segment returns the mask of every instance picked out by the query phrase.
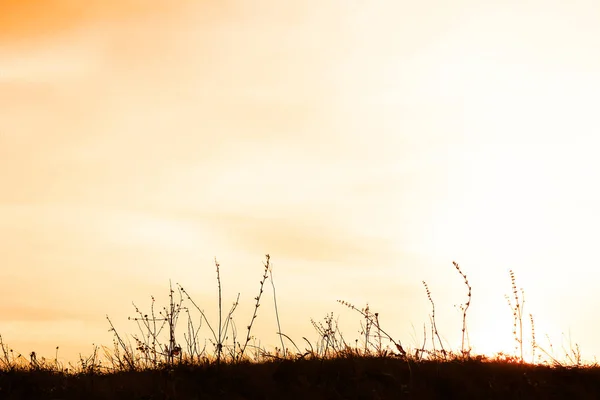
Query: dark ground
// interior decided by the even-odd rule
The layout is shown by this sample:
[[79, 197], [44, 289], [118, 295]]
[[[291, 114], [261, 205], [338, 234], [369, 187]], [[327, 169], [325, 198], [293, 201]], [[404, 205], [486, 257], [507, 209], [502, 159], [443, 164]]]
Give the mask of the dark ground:
[[600, 367], [586, 367], [574, 368], [526, 365], [502, 361], [433, 361], [409, 362], [396, 358], [350, 357], [321, 360], [278, 361], [256, 364], [251, 363], [196, 366], [181, 365], [171, 369], [122, 372], [107, 374], [67, 374], [48, 371], [0, 371], [0, 399], [205, 399], [462, 399], [600, 399]]

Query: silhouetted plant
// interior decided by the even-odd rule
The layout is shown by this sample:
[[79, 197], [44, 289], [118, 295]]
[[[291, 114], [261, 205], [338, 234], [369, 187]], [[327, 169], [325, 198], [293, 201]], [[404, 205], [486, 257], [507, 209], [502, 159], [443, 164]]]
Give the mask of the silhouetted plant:
[[461, 350], [461, 354], [465, 357], [469, 355], [471, 350], [470, 347], [467, 351], [465, 348], [465, 334], [468, 341], [467, 322], [466, 324], [467, 311], [471, 303], [472, 293], [472, 289], [468, 281], [466, 274], [464, 274], [460, 268], [459, 264], [453, 261], [453, 264], [458, 272], [462, 277], [468, 291], [467, 295], [467, 299], [465, 303], [460, 305], [459, 309], [461, 310], [462, 314], [462, 329]]
[[243, 358], [246, 348], [248, 344], [251, 339], [251, 332], [254, 322], [257, 317], [257, 312], [260, 305], [260, 301], [262, 296], [264, 284], [268, 276], [270, 269], [270, 256], [268, 253], [266, 256], [266, 261], [264, 264], [264, 273], [260, 282], [260, 287], [258, 295], [253, 299], [256, 301], [254, 311], [251, 319], [247, 327], [247, 333], [246, 340], [239, 353], [238, 359]]
[[446, 358], [446, 352], [437, 329], [435, 309], [435, 304], [432, 298], [431, 293], [427, 284], [425, 281], [422, 281], [423, 287], [424, 285], [426, 291], [427, 297], [432, 307], [432, 312], [430, 316], [430, 319], [432, 331], [432, 348], [435, 353], [435, 338], [437, 337], [441, 350], [441, 354]]
[[507, 294], [505, 297], [512, 312], [513, 316], [513, 334], [515, 342], [515, 351], [519, 353], [521, 362], [524, 362], [523, 351], [523, 321], [522, 323], [525, 300], [524, 295], [524, 290], [521, 288], [518, 292], [516, 284], [516, 279], [513, 270], [509, 270], [509, 276], [510, 274], [512, 292], [514, 300], [514, 305], [511, 300], [511, 299]]

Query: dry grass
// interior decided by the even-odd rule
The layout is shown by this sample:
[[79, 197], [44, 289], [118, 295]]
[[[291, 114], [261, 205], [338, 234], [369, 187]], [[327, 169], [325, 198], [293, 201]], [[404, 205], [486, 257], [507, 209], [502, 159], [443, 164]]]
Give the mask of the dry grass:
[[[412, 354], [381, 325], [381, 316], [367, 305], [361, 308], [341, 299], [337, 302], [359, 313], [361, 320], [360, 339], [346, 340], [333, 313], [328, 313], [322, 321], [310, 321], [319, 338], [313, 343], [303, 336], [304, 350], [282, 331], [278, 314], [271, 260], [267, 254], [253, 310], [241, 341], [235, 324], [239, 293], [228, 311], [224, 312], [219, 262], [215, 261], [218, 296], [218, 323], [211, 323], [203, 310], [181, 285], [169, 286], [169, 304], [157, 311], [153, 296], [147, 313], [134, 304], [135, 316], [130, 318], [138, 326], [138, 332], [130, 335], [120, 335], [107, 315], [107, 320], [114, 337], [112, 347], [95, 347], [90, 356], [65, 366], [58, 361], [58, 351], [51, 361], [31, 352], [28, 358], [14, 351], [0, 339], [0, 399], [109, 399], [290, 398], [530, 398], [600, 398], [600, 367], [582, 365], [579, 345], [570, 346], [563, 363], [536, 343], [533, 317], [530, 313], [532, 351], [547, 355], [544, 363], [530, 364], [524, 361], [523, 347], [524, 290], [517, 290], [515, 274], [510, 270], [511, 297], [506, 297], [513, 316], [513, 333], [516, 345], [514, 355], [499, 354], [494, 358], [472, 355], [468, 337], [467, 313], [472, 300], [472, 289], [466, 275], [457, 263], [452, 262], [467, 288], [466, 301], [458, 307], [461, 312], [461, 346], [457, 352], [444, 348], [435, 321], [436, 311], [430, 287], [422, 281], [430, 304], [431, 349], [425, 343]], [[252, 328], [257, 317], [267, 279], [271, 279], [280, 347], [271, 352], [253, 344]], [[187, 319], [182, 333], [178, 322]]]

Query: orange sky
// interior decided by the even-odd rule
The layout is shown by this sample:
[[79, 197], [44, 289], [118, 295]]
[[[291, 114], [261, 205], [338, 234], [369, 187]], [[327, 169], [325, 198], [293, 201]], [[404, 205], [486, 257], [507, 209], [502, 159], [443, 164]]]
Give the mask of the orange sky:
[[91, 0], [84, 3], [74, 0], [3, 0], [2, 5], [2, 15], [0, 15], [0, 25], [2, 29], [2, 39], [10, 41], [27, 39], [34, 40], [49, 36], [55, 36], [70, 32], [80, 27], [102, 20], [114, 21], [142, 15], [146, 13], [165, 12], [175, 7], [167, 1], [111, 0]]
[[[250, 311], [264, 253], [273, 255], [284, 331], [299, 337], [312, 331], [308, 318], [318, 319], [331, 310], [344, 315], [352, 337], [359, 320], [334, 302], [338, 297], [378, 308], [392, 329], [412, 345], [412, 323], [419, 335], [429, 309], [420, 281], [427, 280], [440, 308], [440, 323], [455, 346], [461, 320], [453, 306], [462, 300], [463, 287], [450, 262], [459, 261], [471, 279], [475, 293], [472, 311], [472, 338], [481, 351], [510, 347], [510, 311], [502, 296], [510, 291], [507, 269], [514, 268], [540, 326], [537, 333], [547, 332], [560, 341], [560, 333], [569, 329], [589, 354], [600, 354], [600, 343], [586, 311], [600, 302], [594, 292], [598, 211], [596, 152], [600, 127], [596, 112], [600, 104], [599, 7], [594, 1], [566, 4], [487, 2], [386, 2], [338, 1], [286, 3], [276, 2], [212, 2], [122, 1], [26, 1], [0, 2], [0, 233], [1, 280], [9, 283], [0, 295], [0, 335], [23, 352], [64, 346], [67, 359], [95, 343], [111, 343], [104, 315], [109, 313], [126, 333], [138, 328], [126, 324], [132, 300], [144, 307], [150, 295], [167, 294], [168, 279], [186, 284], [209, 309], [215, 305], [213, 256], [221, 260], [228, 296], [241, 291], [240, 327]], [[273, 316], [266, 311], [259, 331], [268, 343], [274, 336]]]

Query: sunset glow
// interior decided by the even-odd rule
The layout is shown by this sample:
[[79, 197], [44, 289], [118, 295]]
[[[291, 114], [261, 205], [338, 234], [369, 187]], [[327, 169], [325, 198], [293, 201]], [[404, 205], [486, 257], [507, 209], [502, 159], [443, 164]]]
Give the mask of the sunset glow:
[[[600, 238], [600, 160], [600, 4], [596, 1], [565, 2], [445, 1], [285, 1], [11, 0], [0, 2], [0, 276], [0, 333], [5, 342], [25, 353], [33, 350], [53, 356], [57, 345], [66, 361], [112, 340], [105, 318], [107, 313], [123, 332], [134, 332], [132, 301], [145, 308], [151, 295], [166, 303], [170, 281], [181, 283], [210, 314], [216, 307], [215, 255], [220, 263], [227, 305], [240, 293], [239, 327], [250, 317], [264, 254], [271, 254], [282, 330], [293, 338], [311, 335], [310, 317], [317, 320], [332, 311], [340, 316], [347, 337], [358, 336], [359, 317], [335, 302], [338, 298], [379, 311], [383, 324], [409, 347], [420, 347], [431, 309], [421, 282], [426, 280], [436, 303], [438, 327], [451, 349], [460, 348], [461, 315], [456, 306], [465, 301], [465, 288], [451, 261], [458, 261], [474, 289], [468, 322], [470, 340], [476, 353], [513, 352], [512, 315], [504, 295], [511, 294], [510, 269], [526, 295], [525, 314], [533, 314], [539, 341], [547, 334], [557, 348], [569, 334], [589, 360], [600, 353], [600, 328], [592, 314], [600, 305], [596, 287], [600, 259], [595, 248]], [[273, 305], [265, 301], [255, 329], [264, 345], [278, 345]]]

